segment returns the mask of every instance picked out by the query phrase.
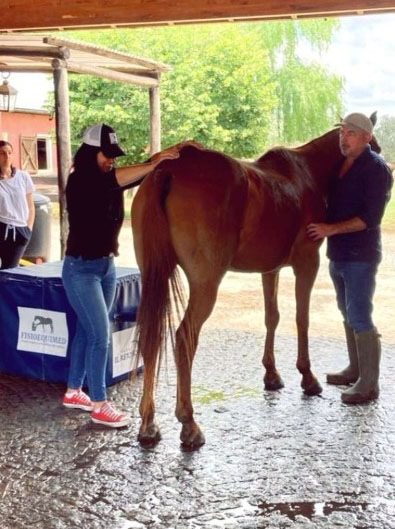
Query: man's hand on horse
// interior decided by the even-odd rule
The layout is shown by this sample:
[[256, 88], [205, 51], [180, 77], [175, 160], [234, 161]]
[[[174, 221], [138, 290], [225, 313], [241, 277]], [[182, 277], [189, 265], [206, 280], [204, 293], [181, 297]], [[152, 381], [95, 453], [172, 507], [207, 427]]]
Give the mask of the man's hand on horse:
[[316, 241], [320, 240], [331, 235], [332, 233], [332, 229], [330, 224], [324, 223], [310, 223], [307, 227], [307, 233], [309, 237]]

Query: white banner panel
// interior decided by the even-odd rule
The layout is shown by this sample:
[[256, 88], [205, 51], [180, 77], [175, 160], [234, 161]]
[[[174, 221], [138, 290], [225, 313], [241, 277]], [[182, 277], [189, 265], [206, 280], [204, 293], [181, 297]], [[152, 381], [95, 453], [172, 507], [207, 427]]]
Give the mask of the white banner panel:
[[69, 336], [65, 312], [61, 312], [35, 308], [18, 307], [19, 322], [17, 350], [27, 351], [62, 357], [66, 357]]
[[135, 324], [132, 327], [118, 331], [114, 331], [112, 334], [112, 375], [114, 378], [132, 371], [134, 364], [134, 336]]

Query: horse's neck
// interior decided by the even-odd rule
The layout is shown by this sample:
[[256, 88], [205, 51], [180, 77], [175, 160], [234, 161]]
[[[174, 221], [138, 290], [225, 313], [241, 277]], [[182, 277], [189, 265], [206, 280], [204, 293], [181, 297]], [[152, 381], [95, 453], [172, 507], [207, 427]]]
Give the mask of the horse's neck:
[[331, 131], [298, 149], [303, 155], [306, 163], [310, 169], [312, 177], [322, 191], [326, 193], [330, 181], [344, 158], [340, 151], [337, 131]]

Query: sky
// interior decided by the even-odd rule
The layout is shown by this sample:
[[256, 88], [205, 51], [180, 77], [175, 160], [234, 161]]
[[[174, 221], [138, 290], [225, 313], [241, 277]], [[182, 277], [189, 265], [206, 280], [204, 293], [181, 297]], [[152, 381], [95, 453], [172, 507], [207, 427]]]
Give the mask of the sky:
[[[377, 110], [379, 121], [382, 115], [395, 115], [395, 77], [393, 57], [395, 57], [395, 15], [367, 15], [341, 18], [341, 27], [336, 33], [329, 50], [317, 59], [332, 71], [344, 77], [345, 82], [344, 103], [346, 113], [358, 111], [369, 114]], [[17, 102], [18, 108], [34, 108], [40, 109], [44, 103], [48, 90], [53, 90], [53, 82], [50, 76], [39, 74], [20, 74], [12, 73], [8, 81], [19, 91]], [[302, 48], [301, 53], [307, 62], [314, 57], [314, 51]]]
[[365, 15], [341, 18], [341, 29], [336, 34], [329, 50], [323, 58], [323, 62], [333, 71], [343, 76], [345, 80], [344, 104], [346, 112], [363, 112], [369, 114], [377, 110], [379, 119], [382, 115], [395, 115], [395, 77], [393, 56], [395, 56], [395, 14], [385, 15]]

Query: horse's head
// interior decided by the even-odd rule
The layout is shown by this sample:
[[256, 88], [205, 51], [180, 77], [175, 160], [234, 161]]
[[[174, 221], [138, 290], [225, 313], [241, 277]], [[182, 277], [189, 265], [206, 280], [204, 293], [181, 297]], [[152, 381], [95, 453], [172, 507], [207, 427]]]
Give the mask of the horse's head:
[[375, 136], [372, 136], [372, 140], [370, 142], [371, 147], [374, 152], [379, 153], [381, 152], [381, 148], [376, 139]]
[[33, 321], [32, 324], [32, 330], [34, 331], [36, 330], [38, 325], [39, 325], [40, 321], [39, 317], [36, 316]]
[[[376, 137], [373, 134], [370, 143], [371, 147], [374, 152], [379, 153], [381, 152], [381, 148], [377, 141]], [[377, 111], [376, 111], [371, 114], [370, 118], [369, 118], [372, 123], [373, 127], [376, 125], [377, 121]]]

